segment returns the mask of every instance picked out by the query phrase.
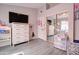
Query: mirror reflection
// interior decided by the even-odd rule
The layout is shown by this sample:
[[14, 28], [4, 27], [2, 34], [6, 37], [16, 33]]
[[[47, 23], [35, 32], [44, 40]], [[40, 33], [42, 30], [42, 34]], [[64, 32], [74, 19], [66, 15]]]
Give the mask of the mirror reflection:
[[56, 23], [56, 16], [51, 16], [47, 17], [47, 37], [49, 41], [53, 41], [54, 36], [56, 33], [55, 29]]
[[66, 44], [68, 37], [68, 27], [69, 29], [68, 20], [68, 13], [59, 13], [61, 14], [56, 14], [56, 16], [53, 16], [47, 17], [47, 37], [49, 42], [53, 43], [55, 47], [63, 50], [66, 50]]

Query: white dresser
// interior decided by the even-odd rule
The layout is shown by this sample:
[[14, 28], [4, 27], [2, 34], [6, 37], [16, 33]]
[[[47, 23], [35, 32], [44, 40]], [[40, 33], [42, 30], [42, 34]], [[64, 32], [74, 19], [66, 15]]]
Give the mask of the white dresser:
[[24, 42], [29, 41], [29, 25], [25, 23], [12, 23], [12, 43], [13, 45]]

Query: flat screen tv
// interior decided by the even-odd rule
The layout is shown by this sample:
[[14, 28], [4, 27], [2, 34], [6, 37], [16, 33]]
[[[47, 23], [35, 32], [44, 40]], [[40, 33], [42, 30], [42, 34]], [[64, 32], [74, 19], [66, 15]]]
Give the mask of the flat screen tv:
[[14, 22], [27, 23], [28, 23], [28, 15], [21, 14], [13, 12], [9, 12], [9, 21], [10, 23]]

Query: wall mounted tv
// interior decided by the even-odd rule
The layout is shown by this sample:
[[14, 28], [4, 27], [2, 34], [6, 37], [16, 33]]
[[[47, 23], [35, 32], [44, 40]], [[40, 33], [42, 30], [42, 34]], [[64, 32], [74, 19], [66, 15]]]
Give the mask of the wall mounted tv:
[[21, 14], [13, 12], [9, 12], [9, 21], [10, 23], [14, 22], [27, 23], [28, 23], [28, 15]]

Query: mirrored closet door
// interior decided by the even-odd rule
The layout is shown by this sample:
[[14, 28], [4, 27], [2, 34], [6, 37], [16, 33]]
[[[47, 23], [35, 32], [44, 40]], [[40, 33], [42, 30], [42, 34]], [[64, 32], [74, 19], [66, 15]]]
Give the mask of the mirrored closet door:
[[47, 35], [48, 41], [52, 42], [53, 44], [54, 36], [56, 33], [55, 26], [56, 28], [56, 15], [51, 16], [47, 17]]

